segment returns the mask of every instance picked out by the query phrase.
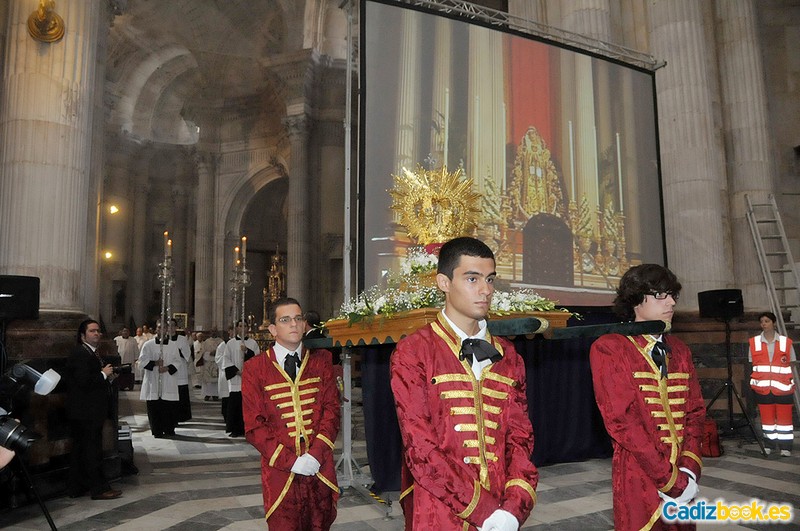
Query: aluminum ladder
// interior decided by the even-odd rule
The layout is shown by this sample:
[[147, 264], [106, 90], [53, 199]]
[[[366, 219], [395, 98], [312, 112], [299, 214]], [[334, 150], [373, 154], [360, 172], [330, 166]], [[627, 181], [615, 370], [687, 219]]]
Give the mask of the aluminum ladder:
[[[796, 321], [800, 316], [800, 280], [773, 193], [769, 195], [766, 203], [757, 203], [752, 201], [749, 194], [745, 194], [747, 209], [746, 215], [756, 248], [759, 262], [764, 279], [772, 312], [777, 316], [776, 329], [779, 334], [786, 335], [788, 329], [800, 329]], [[800, 379], [796, 363], [792, 368], [795, 384], [794, 399], [796, 411], [800, 412]], [[790, 321], [784, 320], [784, 311], [792, 311]]]

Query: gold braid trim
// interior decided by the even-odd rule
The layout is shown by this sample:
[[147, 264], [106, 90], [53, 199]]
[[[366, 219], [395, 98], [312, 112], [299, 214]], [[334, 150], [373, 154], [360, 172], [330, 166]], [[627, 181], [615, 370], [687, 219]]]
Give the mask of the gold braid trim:
[[678, 475], [678, 470], [676, 466], [672, 463], [672, 473], [670, 478], [664, 486], [658, 489], [663, 493], [666, 493], [672, 489], [677, 479]]
[[510, 487], [515, 486], [521, 488], [527, 492], [530, 496], [532, 500], [534, 505], [537, 503], [537, 497], [536, 493], [534, 489], [530, 484], [525, 481], [521, 479], [516, 478], [508, 481], [507, 482], [504, 488], [506, 490]]
[[276, 461], [278, 456], [284, 447], [284, 445], [283, 444], [279, 444], [270, 459], [268, 463], [270, 467], [273, 467], [275, 462]]
[[287, 382], [283, 382], [279, 383], [273, 384], [263, 387], [265, 391], [269, 391], [286, 387], [287, 388], [291, 386], [291, 383]]
[[454, 382], [465, 382], [470, 383], [472, 380], [469, 375], [465, 374], [441, 374], [433, 377], [431, 381], [434, 385], [443, 383]]
[[658, 507], [649, 520], [639, 531], [649, 531], [655, 524], [661, 516], [661, 509], [662, 505], [659, 503]]
[[481, 394], [493, 398], [495, 398], [500, 400], [504, 400], [508, 398], [508, 393], [491, 389], [482, 386], [481, 390]]
[[472, 499], [468, 506], [461, 512], [456, 515], [462, 519], [466, 519], [473, 512], [477, 506], [480, 498], [481, 492], [481, 486], [479, 482], [475, 480], [474, 487], [474, 491]]
[[327, 486], [337, 493], [339, 493], [339, 488], [334, 483], [324, 476], [321, 472], [317, 472], [315, 476], [319, 479]]
[[335, 445], [331, 440], [324, 435], [320, 433], [321, 434], [317, 434], [316, 438], [321, 440], [333, 450]]
[[488, 372], [484, 376], [485, 379], [492, 380], [505, 384], [511, 387], [516, 387], [517, 383], [514, 379], [492, 372]]
[[295, 474], [290, 472], [288, 479], [280, 494], [273, 504], [266, 513], [265, 519], [268, 519], [277, 507], [278, 507], [285, 497], [292, 483]]
[[290, 391], [282, 393], [278, 393], [271, 395], [270, 394], [270, 399], [273, 400], [277, 400], [292, 397], [292, 393], [293, 392]]
[[702, 468], [703, 464], [701, 458], [691, 451], [685, 450], [680, 454], [686, 456], [697, 462], [700, 467]]
[[410, 486], [400, 494], [398, 501], [400, 501], [414, 490], [414, 484]]

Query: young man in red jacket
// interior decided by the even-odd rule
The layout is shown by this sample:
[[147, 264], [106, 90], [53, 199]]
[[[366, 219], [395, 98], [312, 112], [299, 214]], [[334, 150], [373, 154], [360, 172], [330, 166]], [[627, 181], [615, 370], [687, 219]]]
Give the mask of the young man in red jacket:
[[[410, 525], [416, 530], [480, 529], [484, 531], [516, 531], [528, 517], [536, 501], [537, 470], [530, 458], [533, 448], [533, 432], [527, 411], [524, 362], [508, 340], [489, 335], [486, 324], [496, 277], [494, 254], [484, 243], [473, 238], [464, 237], [451, 240], [441, 247], [438, 264], [437, 285], [445, 294], [445, 307], [436, 320], [400, 341], [391, 358], [391, 380], [405, 452], [404, 458], [413, 480], [413, 507]], [[404, 485], [403, 489], [406, 494], [411, 487]]]
[[270, 310], [270, 332], [276, 339], [275, 345], [268, 351], [245, 362], [242, 374], [242, 400], [246, 440], [261, 452], [262, 489], [267, 523], [270, 529], [292, 531], [329, 530], [336, 517], [336, 505], [339, 495], [332, 452], [340, 425], [339, 397], [333, 372], [331, 352], [324, 350], [309, 350], [302, 347], [305, 321], [301, 307], [295, 299], [285, 298], [274, 302]]

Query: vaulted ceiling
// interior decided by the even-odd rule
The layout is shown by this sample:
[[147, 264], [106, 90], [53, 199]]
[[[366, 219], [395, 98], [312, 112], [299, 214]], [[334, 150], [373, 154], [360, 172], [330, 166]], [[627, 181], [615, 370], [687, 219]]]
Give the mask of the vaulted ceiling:
[[252, 104], [281, 106], [279, 81], [269, 67], [280, 57], [305, 48], [318, 47], [325, 42], [325, 27], [336, 28], [345, 17], [337, 5], [326, 0], [128, 0], [113, 21], [108, 40], [106, 70], [106, 104], [110, 129], [137, 139], [176, 144], [192, 144], [197, 141], [198, 127], [212, 114], [218, 121], [224, 118], [225, 110]]

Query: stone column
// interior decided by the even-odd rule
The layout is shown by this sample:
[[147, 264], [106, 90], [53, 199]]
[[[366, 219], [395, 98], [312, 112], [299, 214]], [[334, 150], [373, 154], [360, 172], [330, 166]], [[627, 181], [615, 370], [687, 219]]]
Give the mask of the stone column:
[[0, 274], [30, 275], [41, 278], [40, 307], [43, 311], [82, 312], [86, 310], [82, 282], [82, 269], [96, 267], [96, 262], [87, 264], [87, 248], [97, 244], [88, 240], [89, 210], [97, 208], [97, 189], [90, 180], [92, 124], [98, 39], [103, 13], [101, 1], [58, 2], [57, 11], [66, 23], [66, 34], [62, 40], [50, 45], [36, 41], [27, 32], [27, 18], [38, 5], [32, 1], [14, 0], [8, 4], [8, 28], [0, 100], [0, 268]]
[[291, 167], [289, 173], [289, 188], [287, 198], [288, 215], [287, 224], [287, 295], [295, 298], [301, 302], [306, 300], [308, 284], [308, 273], [310, 265], [309, 253], [308, 200], [308, 165], [306, 149], [309, 135], [309, 117], [304, 114], [286, 116], [284, 121], [288, 134], [291, 147]]
[[611, 38], [611, 24], [609, 0], [581, 0], [573, 2], [561, 2], [561, 28], [578, 33], [591, 38], [609, 42]]
[[213, 318], [213, 238], [215, 205], [214, 182], [214, 162], [212, 156], [207, 153], [198, 153], [196, 158], [198, 178], [197, 201], [197, 216], [195, 250], [195, 305], [194, 309], [195, 323], [195, 328], [203, 327], [207, 331], [214, 325]]
[[410, 10], [405, 10], [402, 14], [402, 33], [400, 50], [398, 91], [397, 114], [397, 133], [395, 159], [397, 166], [391, 169], [399, 174], [403, 166], [411, 170], [416, 168], [416, 163], [421, 162], [417, 152], [417, 140], [419, 133], [417, 102], [419, 68], [418, 70], [420, 48], [418, 44], [420, 38], [419, 25], [420, 14]]
[[679, 276], [683, 286], [681, 309], [697, 309], [697, 291], [729, 287], [733, 274], [729, 235], [729, 216], [727, 204], [722, 142], [716, 132], [719, 125], [714, 120], [714, 103], [717, 99], [712, 81], [716, 74], [716, 66], [709, 60], [715, 54], [707, 48], [714, 40], [706, 35], [701, 3], [693, 0], [656, 0], [650, 5], [652, 55], [667, 62], [667, 66], [657, 72], [657, 95], [659, 103], [659, 123], [667, 249], [670, 267]]
[[433, 102], [431, 121], [439, 125], [439, 131], [431, 133], [430, 152], [438, 161], [441, 166], [448, 167], [448, 160], [449, 156], [448, 149], [450, 110], [453, 105], [450, 86], [452, 73], [450, 50], [452, 45], [451, 22], [443, 18], [437, 18], [435, 25], [436, 29], [434, 39], [433, 55], [434, 59], [434, 68], [431, 98]]
[[747, 308], [767, 308], [769, 304], [753, 240], [746, 217], [746, 193], [757, 202], [765, 202], [769, 193], [774, 192], [774, 167], [769, 152], [771, 144], [767, 121], [767, 103], [764, 81], [764, 71], [760, 50], [754, 2], [750, 0], [742, 0], [735, 2], [716, 2], [716, 16], [720, 24], [717, 36], [722, 98], [725, 109], [726, 156], [728, 181], [731, 187], [731, 220], [734, 261], [733, 265], [737, 288], [742, 289], [744, 302]]
[[[143, 324], [148, 317], [146, 307], [150, 297], [148, 292], [145, 288], [145, 278], [148, 261], [148, 254], [146, 246], [146, 239], [148, 223], [148, 200], [150, 192], [147, 169], [142, 160], [132, 159], [134, 187], [132, 196], [133, 212], [132, 250], [130, 262], [131, 272], [129, 290], [129, 296], [131, 300], [131, 313], [137, 326]], [[152, 327], [154, 323], [145, 323]]]
[[542, 23], [546, 23], [546, 0], [508, 0], [508, 14], [527, 20]]
[[187, 246], [187, 222], [186, 213], [188, 201], [188, 191], [181, 185], [174, 185], [171, 193], [173, 209], [171, 238], [173, 243], [172, 247], [173, 257], [173, 269], [175, 277], [175, 281], [172, 291], [172, 312], [184, 312], [188, 310], [186, 303], [186, 296]]

